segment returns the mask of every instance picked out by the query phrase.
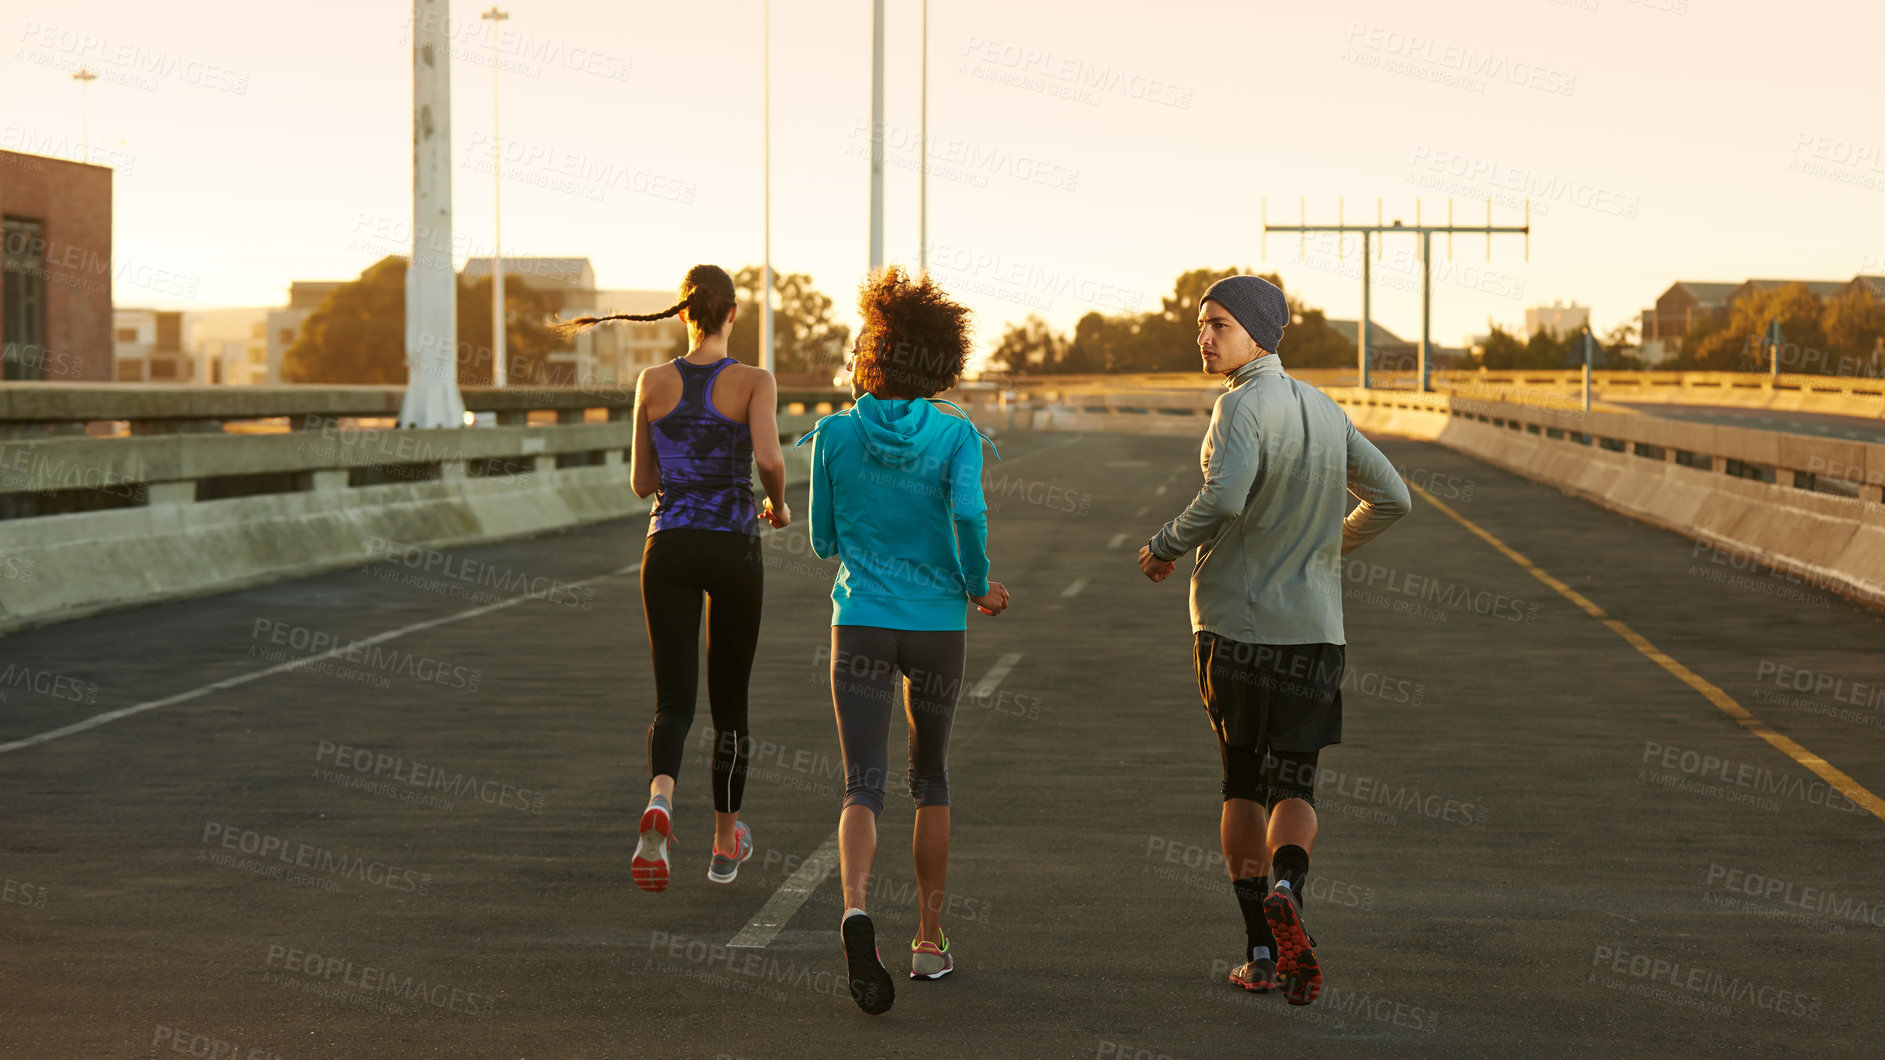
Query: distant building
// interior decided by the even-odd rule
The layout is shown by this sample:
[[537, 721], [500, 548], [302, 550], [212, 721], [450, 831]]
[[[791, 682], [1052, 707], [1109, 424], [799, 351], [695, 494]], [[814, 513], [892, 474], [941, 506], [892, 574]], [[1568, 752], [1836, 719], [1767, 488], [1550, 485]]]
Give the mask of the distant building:
[[252, 378], [252, 382], [274, 385], [284, 382], [282, 369], [285, 352], [297, 341], [302, 325], [333, 291], [350, 281], [293, 281], [290, 286], [288, 306], [268, 309], [265, 319], [264, 371], [261, 378]]
[[1847, 286], [1847, 290], [1855, 290], [1862, 291], [1877, 299], [1885, 300], [1885, 276], [1875, 275], [1858, 275]]
[[1740, 285], [1729, 283], [1678, 281], [1658, 297], [1655, 308], [1643, 311], [1641, 319], [1641, 341], [1644, 361], [1655, 364], [1674, 354], [1676, 346], [1692, 328], [1710, 318], [1726, 312], [1727, 298]]
[[1798, 284], [1824, 299], [1832, 299], [1849, 290], [1863, 290], [1885, 299], [1885, 277], [1861, 275], [1847, 281], [1760, 278], [1736, 283], [1702, 283], [1678, 281], [1660, 296], [1654, 309], [1644, 310], [1641, 317], [1642, 349], [1644, 359], [1652, 365], [1675, 355], [1681, 342], [1691, 330], [1708, 319], [1726, 317], [1741, 298]]
[[184, 343], [184, 311], [125, 308], [112, 311], [114, 380], [121, 382], [191, 383], [199, 381], [194, 359], [186, 350]]
[[268, 307], [199, 310], [185, 315], [184, 344], [196, 364], [196, 380], [209, 384], [253, 385], [268, 383], [267, 324]]
[[1548, 306], [1528, 307], [1525, 311], [1525, 325], [1527, 337], [1548, 329], [1555, 335], [1562, 336], [1576, 332], [1589, 324], [1590, 312], [1588, 307], [1559, 300]]
[[122, 382], [188, 383], [202, 385], [247, 384], [265, 381], [266, 353], [263, 317], [269, 310], [259, 308], [200, 311], [175, 311], [119, 307], [113, 311], [114, 380]]
[[110, 381], [113, 377], [112, 293], [112, 170], [106, 167], [0, 149], [0, 333], [3, 352], [0, 375], [5, 380]]
[[112, 309], [111, 317], [111, 377], [122, 383], [224, 383], [225, 379], [210, 376], [222, 372], [221, 368], [212, 369], [191, 340], [195, 314], [181, 309]]

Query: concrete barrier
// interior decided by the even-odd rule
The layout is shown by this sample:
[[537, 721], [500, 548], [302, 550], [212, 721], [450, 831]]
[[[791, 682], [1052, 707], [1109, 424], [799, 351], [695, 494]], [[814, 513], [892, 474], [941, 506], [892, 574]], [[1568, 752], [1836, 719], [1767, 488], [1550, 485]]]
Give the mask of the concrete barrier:
[[[348, 488], [343, 477], [326, 488], [195, 503], [165, 503], [0, 522], [0, 633], [155, 602], [217, 593], [384, 560], [392, 549], [410, 547], [437, 549], [529, 536], [647, 512], [650, 502], [633, 495], [626, 460], [603, 465], [535, 470], [512, 476], [473, 478], [458, 474], [447, 479]], [[788, 481], [799, 484], [808, 479], [805, 451], [787, 452]], [[625, 557], [638, 547], [628, 541]]]
[[1363, 431], [1430, 440], [1692, 538], [1719, 553], [1708, 557], [1738, 569], [1759, 564], [1873, 605], [1885, 605], [1885, 504], [1880, 504], [1885, 475], [1885, 446], [1634, 416], [1558, 414], [1510, 405], [1480, 405], [1442, 396], [1426, 401], [1371, 401], [1362, 391], [1331, 391]]
[[[1730, 568], [1767, 567], [1875, 606], [1885, 601], [1885, 445], [1670, 420], [1622, 412], [1582, 412], [1581, 401], [1546, 391], [1531, 405], [1476, 399], [1455, 394], [1323, 387], [1364, 432], [1432, 441], [1694, 539]], [[1062, 388], [1053, 395], [1035, 393], [1029, 422], [1041, 430], [1115, 431], [1201, 438], [1216, 390], [1126, 392]]]
[[[628, 471], [633, 421], [584, 417], [597, 395], [574, 392], [501, 395], [493, 399], [517, 426], [407, 431], [365, 428], [344, 417], [387, 408], [386, 388], [346, 388], [323, 401], [312, 387], [298, 392], [287, 413], [297, 429], [262, 435], [222, 433], [222, 421], [284, 411], [247, 395], [207, 395], [178, 390], [169, 404], [132, 392], [111, 393], [88, 405], [77, 387], [60, 387], [61, 394], [10, 395], [12, 409], [30, 405], [0, 448], [0, 632], [154, 602], [216, 593], [383, 560], [409, 549], [439, 549], [527, 536], [646, 512], [650, 503], [633, 495]], [[58, 421], [93, 422], [123, 411], [141, 415], [140, 422], [190, 426], [183, 432], [159, 429], [126, 437], [88, 437], [57, 430], [24, 430]], [[790, 482], [807, 479], [807, 453], [790, 447], [817, 419], [814, 411], [780, 415]], [[523, 426], [546, 406], [558, 422]]]

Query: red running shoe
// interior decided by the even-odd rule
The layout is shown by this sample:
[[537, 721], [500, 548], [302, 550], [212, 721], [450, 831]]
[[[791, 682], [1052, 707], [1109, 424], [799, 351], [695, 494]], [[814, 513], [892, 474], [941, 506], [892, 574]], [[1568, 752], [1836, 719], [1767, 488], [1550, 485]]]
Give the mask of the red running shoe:
[[1312, 939], [1305, 930], [1295, 895], [1286, 884], [1280, 884], [1262, 901], [1265, 917], [1277, 942], [1277, 979], [1286, 1000], [1293, 1005], [1308, 1005], [1319, 995], [1322, 978]]
[[672, 840], [671, 817], [667, 807], [652, 802], [641, 816], [639, 842], [631, 866], [631, 874], [637, 886], [646, 891], [657, 892], [665, 890], [669, 879], [668, 845]]

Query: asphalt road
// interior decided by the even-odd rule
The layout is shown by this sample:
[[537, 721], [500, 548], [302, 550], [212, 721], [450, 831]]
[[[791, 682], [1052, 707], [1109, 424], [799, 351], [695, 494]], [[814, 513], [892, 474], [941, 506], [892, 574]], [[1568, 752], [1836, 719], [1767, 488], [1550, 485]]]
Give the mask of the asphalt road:
[[1778, 431], [1847, 440], [1885, 443], [1885, 422], [1874, 419], [1785, 410], [1624, 402], [1616, 402], [1641, 413], [1670, 419], [1763, 430]]
[[[831, 566], [810, 556], [801, 524], [769, 538], [766, 623], [753, 682], [754, 759], [745, 797], [759, 852], [730, 887], [705, 881], [711, 829], [704, 706], [677, 794], [677, 878], [665, 894], [640, 893], [627, 875], [644, 784], [649, 665], [634, 575], [643, 525], [636, 520], [63, 624], [0, 639], [0, 744], [125, 707], [161, 705], [1, 754], [0, 975], [7, 993], [0, 1048], [5, 1057], [1079, 1057], [1193, 1060], [1275, 1049], [1299, 1057], [1877, 1056], [1879, 943], [1885, 940], [1885, 826], [1430, 502], [1348, 563], [1346, 742], [1327, 751], [1306, 921], [1320, 943], [1326, 990], [1305, 1009], [1224, 982], [1243, 935], [1216, 853], [1218, 765], [1191, 671], [1183, 580], [1145, 583], [1132, 553], [1198, 484], [1194, 442], [1118, 436], [1012, 435], [989, 473], [994, 573], [1015, 595], [1008, 615], [971, 618], [968, 674], [986, 685], [960, 708], [951, 753], [955, 829], [945, 919], [959, 971], [938, 983], [900, 981], [890, 1014], [866, 1018], [843, 993], [836, 873], [821, 881], [763, 950], [725, 949], [835, 829], [842, 786], [824, 672]], [[1431, 445], [1385, 442], [1404, 475], [1861, 786], [1885, 792], [1885, 661], [1880, 614]], [[883, 818], [873, 909], [893, 973], [916, 923], [907, 802], [895, 791]], [[329, 644], [418, 626], [348, 657], [271, 671]]]

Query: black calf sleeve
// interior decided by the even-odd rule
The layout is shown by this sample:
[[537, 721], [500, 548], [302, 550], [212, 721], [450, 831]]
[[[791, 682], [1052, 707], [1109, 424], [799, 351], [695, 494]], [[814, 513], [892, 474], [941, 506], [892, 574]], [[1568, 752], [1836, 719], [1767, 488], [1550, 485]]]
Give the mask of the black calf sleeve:
[[1267, 805], [1274, 809], [1275, 804], [1286, 799], [1299, 799], [1313, 806], [1315, 778], [1319, 751], [1295, 752], [1272, 750], [1265, 758], [1268, 798]]

